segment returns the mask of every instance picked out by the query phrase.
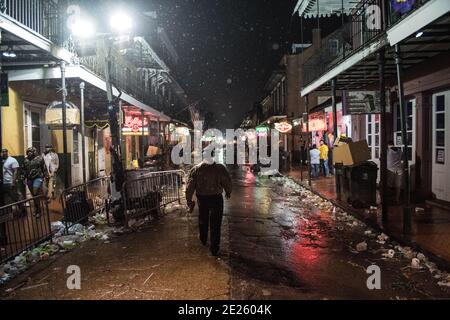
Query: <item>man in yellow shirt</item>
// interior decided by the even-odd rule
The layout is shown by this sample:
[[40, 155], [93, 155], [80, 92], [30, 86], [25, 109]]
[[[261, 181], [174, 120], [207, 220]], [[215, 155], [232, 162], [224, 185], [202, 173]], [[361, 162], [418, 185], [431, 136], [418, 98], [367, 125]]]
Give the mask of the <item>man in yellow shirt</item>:
[[321, 140], [320, 142], [320, 146], [319, 150], [320, 152], [320, 157], [321, 167], [323, 168], [323, 172], [326, 178], [327, 177], [330, 175], [329, 169], [328, 158], [329, 147], [325, 144], [324, 140]]

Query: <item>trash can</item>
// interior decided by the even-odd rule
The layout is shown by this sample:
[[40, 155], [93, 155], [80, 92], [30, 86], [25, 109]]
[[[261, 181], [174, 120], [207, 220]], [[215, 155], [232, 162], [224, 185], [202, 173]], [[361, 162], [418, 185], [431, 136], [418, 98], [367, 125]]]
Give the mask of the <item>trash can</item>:
[[378, 166], [373, 162], [365, 162], [360, 164], [352, 166], [348, 166], [347, 169], [348, 169], [347, 176], [349, 179], [349, 192], [348, 203], [357, 208], [367, 208], [371, 206], [375, 206], [377, 198], [376, 194]]
[[341, 164], [335, 164], [335, 170], [336, 188], [336, 192], [337, 198], [339, 201], [343, 201], [346, 199], [343, 197], [343, 193], [344, 173], [344, 169], [345, 167]]

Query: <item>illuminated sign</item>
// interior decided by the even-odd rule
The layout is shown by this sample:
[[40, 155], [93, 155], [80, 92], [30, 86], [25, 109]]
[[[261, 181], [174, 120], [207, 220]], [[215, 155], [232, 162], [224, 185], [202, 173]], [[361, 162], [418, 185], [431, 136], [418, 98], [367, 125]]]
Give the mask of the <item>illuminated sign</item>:
[[[309, 132], [326, 131], [327, 129], [326, 117], [324, 113], [315, 113], [310, 115], [309, 116]], [[307, 125], [305, 122], [303, 125], [303, 132], [307, 132]]]
[[269, 128], [265, 126], [259, 126], [261, 127], [256, 127], [256, 129], [255, 129], [257, 133], [267, 133], [269, 130]]
[[275, 123], [275, 129], [281, 133], [287, 133], [291, 131], [293, 127], [292, 126], [292, 125], [286, 122], [283, 122], [279, 123]]
[[142, 135], [149, 136], [149, 121], [147, 117], [142, 118], [141, 112], [137, 111], [124, 111], [125, 114], [124, 119], [124, 123], [122, 129], [122, 134], [126, 136], [137, 136]]

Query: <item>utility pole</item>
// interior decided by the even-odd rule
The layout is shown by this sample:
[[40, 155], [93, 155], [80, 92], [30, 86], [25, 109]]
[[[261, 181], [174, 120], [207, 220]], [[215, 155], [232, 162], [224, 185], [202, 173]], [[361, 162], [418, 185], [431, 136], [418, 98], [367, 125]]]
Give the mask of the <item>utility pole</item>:
[[311, 143], [311, 138], [309, 124], [309, 97], [307, 94], [305, 97], [305, 103], [307, 122], [306, 120], [307, 128], [307, 147], [306, 147], [308, 163], [308, 184], [311, 189], [312, 189], [312, 179], [311, 174], [312, 170], [311, 163], [311, 158], [309, 150]]
[[107, 106], [109, 119], [109, 123], [112, 140], [111, 152], [112, 158], [112, 177], [111, 181], [113, 197], [113, 211], [114, 217], [118, 220], [122, 220], [124, 216], [123, 208], [121, 202], [121, 192], [126, 179], [122, 161], [120, 134], [120, 128], [117, 117], [119, 112], [118, 107], [119, 105], [115, 103], [113, 96], [113, 89], [110, 76], [111, 66], [111, 42], [105, 37], [103, 40], [103, 45], [105, 64], [105, 78], [107, 94]]

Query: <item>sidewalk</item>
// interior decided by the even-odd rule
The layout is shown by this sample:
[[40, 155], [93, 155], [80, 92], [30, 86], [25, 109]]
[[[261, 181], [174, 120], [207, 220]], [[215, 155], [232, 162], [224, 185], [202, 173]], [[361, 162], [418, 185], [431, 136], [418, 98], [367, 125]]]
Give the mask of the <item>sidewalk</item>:
[[[410, 236], [403, 235], [403, 206], [393, 206], [389, 207], [388, 215], [389, 219], [387, 224], [383, 225], [381, 218], [381, 204], [376, 211], [356, 209], [344, 202], [337, 200], [335, 184], [335, 178], [321, 178], [312, 180], [312, 190], [324, 198], [328, 199], [338, 206], [358, 216], [373, 226], [377, 226], [398, 242], [402, 242], [410, 246], [418, 248], [425, 253], [433, 255], [441, 265], [450, 266], [450, 212], [440, 207], [422, 203], [413, 204], [414, 209], [417, 207], [426, 209], [422, 212], [413, 210], [412, 232]], [[285, 174], [302, 185], [308, 187], [308, 171], [305, 167], [303, 171], [303, 183], [301, 180], [301, 175], [300, 168], [294, 168]], [[379, 191], [377, 194], [378, 203], [380, 203]]]

